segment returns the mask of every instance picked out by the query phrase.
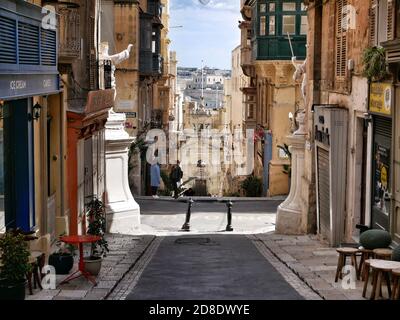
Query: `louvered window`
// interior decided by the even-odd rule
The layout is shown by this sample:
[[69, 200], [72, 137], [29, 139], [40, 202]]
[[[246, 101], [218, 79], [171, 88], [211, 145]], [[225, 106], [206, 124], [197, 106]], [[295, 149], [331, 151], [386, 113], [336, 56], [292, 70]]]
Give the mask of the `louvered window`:
[[370, 46], [375, 46], [379, 45], [383, 42], [393, 40], [395, 36], [394, 32], [395, 16], [394, 18], [396, 4], [394, 0], [371, 0], [371, 5], [369, 21], [369, 38]]
[[0, 16], [0, 31], [1, 29], [0, 36], [0, 63], [4, 63], [13, 64], [17, 63], [16, 44], [15, 34], [16, 30], [16, 24], [15, 20]]
[[19, 63], [25, 65], [39, 65], [40, 63], [39, 35], [39, 27], [27, 23], [19, 22], [18, 27]]
[[376, 45], [377, 39], [376, 40], [377, 34], [376, 35], [377, 22], [377, 11], [378, 7], [377, 4], [377, 0], [371, 0], [370, 14], [369, 21], [369, 42], [371, 47]]
[[89, 47], [90, 51], [89, 56], [89, 71], [90, 89], [92, 90], [96, 90], [97, 82], [97, 61], [95, 45], [94, 43], [95, 41], [94, 35], [95, 31], [95, 20], [92, 16], [89, 19], [89, 38], [88, 36], [89, 43]]
[[347, 64], [347, 30], [344, 28], [345, 24], [344, 18], [346, 20], [345, 9], [347, 5], [347, 0], [337, 0], [336, 3], [336, 67], [335, 69], [336, 73], [336, 77], [343, 80], [346, 76]]
[[394, 0], [387, 0], [387, 40], [393, 40], [394, 38], [394, 18], [395, 4]]
[[51, 66], [55, 66], [56, 64], [57, 46], [57, 39], [56, 32], [53, 30], [41, 29], [41, 63], [42, 65]]

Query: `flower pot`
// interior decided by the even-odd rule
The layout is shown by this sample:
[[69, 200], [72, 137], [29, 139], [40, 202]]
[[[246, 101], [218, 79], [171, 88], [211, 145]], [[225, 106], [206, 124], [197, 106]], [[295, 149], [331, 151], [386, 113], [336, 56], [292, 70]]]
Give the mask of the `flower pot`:
[[101, 257], [95, 257], [91, 256], [93, 257], [85, 257], [84, 259], [85, 267], [85, 271], [89, 272], [91, 275], [96, 276], [98, 275], [100, 271], [103, 258]]
[[74, 262], [73, 256], [70, 254], [62, 254], [64, 255], [57, 254], [53, 254], [49, 256], [49, 265], [53, 266], [56, 270], [56, 274], [63, 275], [69, 274], [73, 266]]
[[25, 289], [27, 281], [25, 280], [16, 283], [12, 283], [8, 281], [4, 280], [0, 280], [0, 300], [25, 300], [25, 296], [26, 294]]

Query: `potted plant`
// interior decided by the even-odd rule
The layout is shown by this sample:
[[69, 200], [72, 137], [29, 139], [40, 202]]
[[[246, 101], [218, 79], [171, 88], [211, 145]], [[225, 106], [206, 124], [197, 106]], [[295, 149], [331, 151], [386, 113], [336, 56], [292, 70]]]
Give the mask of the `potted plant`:
[[91, 249], [90, 256], [84, 258], [85, 264], [85, 270], [93, 275], [98, 275], [100, 271], [103, 258], [109, 250], [108, 247], [108, 243], [105, 237], [106, 228], [105, 209], [104, 204], [98, 199], [94, 197], [87, 206], [88, 210], [86, 214], [88, 219], [88, 223], [87, 234], [90, 235], [99, 236], [100, 240], [92, 244]]
[[25, 240], [25, 235], [21, 234], [17, 234], [11, 231], [4, 234], [0, 239], [0, 300], [25, 300], [25, 287], [27, 282], [26, 277], [27, 273], [31, 271], [31, 265], [29, 262], [30, 253], [28, 249], [28, 246]]
[[363, 53], [363, 61], [364, 67], [363, 74], [371, 81], [382, 81], [388, 76], [386, 54], [385, 49], [381, 47], [373, 46], [375, 47], [370, 47], [365, 49]]
[[48, 264], [54, 267], [56, 271], [56, 274], [64, 275], [69, 274], [73, 266], [76, 247], [71, 244], [65, 244], [59, 240], [56, 244], [58, 248], [55, 253], [50, 254]]
[[241, 188], [245, 191], [246, 197], [258, 197], [262, 196], [262, 180], [258, 178], [253, 175], [248, 177], [241, 183]]

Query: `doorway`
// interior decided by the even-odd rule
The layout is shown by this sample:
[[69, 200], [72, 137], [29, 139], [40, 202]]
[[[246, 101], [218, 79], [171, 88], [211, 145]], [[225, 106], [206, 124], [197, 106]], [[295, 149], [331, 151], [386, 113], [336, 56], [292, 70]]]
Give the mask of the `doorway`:
[[389, 223], [391, 208], [391, 167], [392, 145], [392, 119], [375, 116], [374, 121], [373, 156], [373, 174], [372, 207], [372, 228], [389, 231]]

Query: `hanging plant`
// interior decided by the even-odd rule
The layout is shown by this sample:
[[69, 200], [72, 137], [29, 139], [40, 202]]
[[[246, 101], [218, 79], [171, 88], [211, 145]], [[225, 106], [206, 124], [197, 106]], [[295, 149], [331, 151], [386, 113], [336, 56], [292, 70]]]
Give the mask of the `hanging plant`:
[[365, 49], [363, 53], [363, 58], [364, 70], [363, 72], [365, 77], [372, 81], [380, 81], [388, 76], [387, 68], [387, 64], [385, 50], [384, 48], [375, 46], [371, 47]]

